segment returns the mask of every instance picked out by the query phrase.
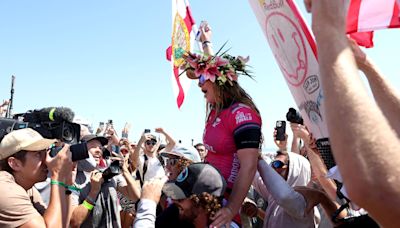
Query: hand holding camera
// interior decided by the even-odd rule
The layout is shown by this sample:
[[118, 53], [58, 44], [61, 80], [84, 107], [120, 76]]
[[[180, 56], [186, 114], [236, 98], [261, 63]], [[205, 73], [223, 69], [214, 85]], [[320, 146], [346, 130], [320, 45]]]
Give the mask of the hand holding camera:
[[97, 194], [100, 191], [102, 183], [104, 182], [103, 176], [102, 172], [98, 171], [99, 170], [95, 170], [91, 172], [90, 183], [91, 191], [92, 191]]
[[306, 126], [300, 124], [292, 123], [291, 122], [290, 126], [292, 130], [294, 137], [297, 137], [302, 139], [305, 143], [307, 146], [310, 142], [310, 134]]
[[73, 170], [72, 154], [70, 150], [70, 146], [68, 144], [64, 144], [63, 148], [59, 151], [55, 157], [51, 157], [49, 151], [46, 155], [46, 159], [45, 162], [53, 180], [57, 180], [63, 182], [71, 181], [70, 180], [72, 174], [71, 173]]

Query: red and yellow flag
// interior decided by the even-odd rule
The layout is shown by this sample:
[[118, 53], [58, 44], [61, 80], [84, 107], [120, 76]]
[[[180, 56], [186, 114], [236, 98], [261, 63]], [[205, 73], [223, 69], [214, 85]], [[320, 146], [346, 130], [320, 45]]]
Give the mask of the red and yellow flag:
[[196, 34], [194, 30], [198, 30], [194, 28], [195, 22], [192, 16], [189, 6], [188, 1], [182, 0], [172, 0], [172, 31], [171, 46], [167, 50], [167, 58], [171, 63], [173, 69], [172, 78], [173, 90], [176, 97], [178, 108], [180, 108], [183, 103], [186, 94], [190, 86], [191, 81], [186, 77], [185, 72], [180, 76], [182, 70], [179, 69], [179, 67], [183, 62], [182, 55], [186, 52], [193, 51], [193, 46], [195, 43], [195, 36]]

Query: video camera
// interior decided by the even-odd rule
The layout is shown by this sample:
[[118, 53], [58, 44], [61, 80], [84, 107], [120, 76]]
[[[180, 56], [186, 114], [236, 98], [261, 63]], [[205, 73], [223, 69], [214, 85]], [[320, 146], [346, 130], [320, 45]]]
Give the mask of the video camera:
[[304, 125], [304, 121], [302, 117], [301, 116], [301, 115], [297, 110], [293, 108], [289, 108], [289, 110], [286, 115], [286, 119], [291, 123], [295, 123], [299, 124]]
[[[89, 157], [87, 148], [85, 143], [78, 143], [80, 139], [80, 125], [78, 124], [72, 123], [74, 117], [74, 113], [71, 109], [64, 107], [55, 108], [54, 106], [50, 108], [45, 108], [38, 110], [31, 110], [25, 113], [18, 114], [14, 115], [12, 119], [8, 118], [0, 118], [0, 142], [4, 136], [14, 130], [26, 128], [31, 128], [41, 134], [44, 138], [53, 139], [58, 139], [66, 143], [71, 144], [70, 149], [72, 153], [72, 160], [75, 161], [84, 159]], [[55, 156], [61, 148], [55, 146], [50, 153], [51, 156]]]

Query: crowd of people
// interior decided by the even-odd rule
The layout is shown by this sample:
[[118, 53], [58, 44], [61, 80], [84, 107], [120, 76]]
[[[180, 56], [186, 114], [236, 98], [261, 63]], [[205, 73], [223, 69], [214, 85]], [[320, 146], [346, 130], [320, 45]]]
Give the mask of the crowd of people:
[[[44, 137], [42, 132], [29, 128], [14, 130], [4, 136], [0, 143], [0, 227], [229, 227], [398, 227], [397, 217], [400, 213], [398, 205], [400, 198], [399, 178], [400, 160], [397, 156], [400, 130], [400, 95], [388, 82], [372, 61], [345, 33], [345, 1], [319, 0], [304, 0], [307, 10], [312, 13], [312, 27], [317, 43], [320, 74], [327, 110], [326, 118], [336, 167], [328, 169], [316, 145], [316, 140], [304, 124], [292, 122], [288, 124], [293, 136], [293, 142], [289, 145], [287, 134], [277, 138], [278, 131], [262, 133], [262, 117], [250, 95], [238, 83], [238, 76], [251, 76], [246, 69], [247, 58], [231, 56], [221, 51], [214, 53], [211, 39], [213, 30], [206, 24], [200, 28], [200, 38], [204, 54], [185, 53], [182, 68], [190, 79], [196, 80], [201, 91], [205, 96], [207, 107], [203, 141], [193, 145], [184, 145], [178, 142], [164, 128], [146, 129], [135, 143], [129, 140], [129, 126], [125, 125], [120, 137], [110, 121], [93, 132], [84, 122], [74, 120], [80, 127], [78, 144], [70, 145], [63, 140]], [[263, 154], [260, 145], [266, 140], [273, 140], [277, 146], [275, 154]], [[358, 75], [358, 70], [362, 71], [368, 79], [374, 100], [368, 95]], [[0, 114], [4, 113], [10, 101], [4, 101], [0, 108]], [[76, 159], [77, 150], [85, 157]], [[347, 126], [345, 132], [341, 127], [344, 122]], [[50, 111], [50, 120], [54, 113]]]

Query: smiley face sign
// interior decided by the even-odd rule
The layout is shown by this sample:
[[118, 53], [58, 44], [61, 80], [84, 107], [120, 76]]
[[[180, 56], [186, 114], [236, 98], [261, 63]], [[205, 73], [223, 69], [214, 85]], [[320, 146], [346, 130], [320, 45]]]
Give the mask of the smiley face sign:
[[[284, 14], [280, 12], [273, 12], [266, 18], [265, 29], [267, 35], [267, 39], [278, 64], [288, 83], [296, 87], [300, 86], [305, 80], [307, 73], [308, 62], [306, 49], [304, 40], [299, 29], [294, 22], [294, 21]], [[281, 27], [282, 23], [286, 25], [285, 27]]]

